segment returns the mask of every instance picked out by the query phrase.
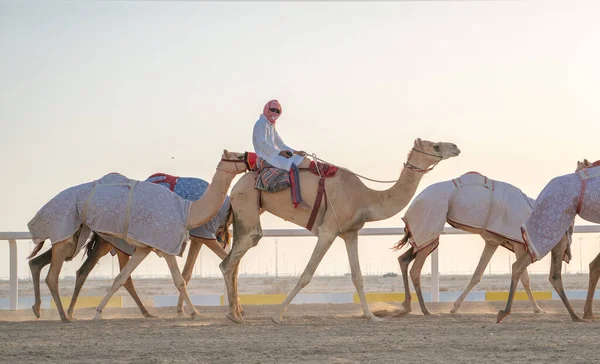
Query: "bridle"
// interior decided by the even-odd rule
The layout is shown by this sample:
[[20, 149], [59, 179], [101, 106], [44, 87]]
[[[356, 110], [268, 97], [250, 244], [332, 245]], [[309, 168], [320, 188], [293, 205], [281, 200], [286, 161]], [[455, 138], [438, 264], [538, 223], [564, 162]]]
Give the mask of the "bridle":
[[429, 168], [425, 169], [415, 166], [409, 163], [408, 162], [404, 163], [404, 168], [406, 168], [413, 171], [422, 173], [426, 173], [430, 171], [443, 159], [442, 144], [440, 144], [440, 153], [439, 155], [428, 153], [424, 151], [418, 149], [412, 148], [412, 152], [413, 151], [430, 156], [435, 157], [440, 159]]
[[[221, 161], [224, 162], [239, 163], [243, 163], [244, 165], [244, 171], [245, 173], [248, 169], [244, 160], [235, 159], [221, 158]], [[234, 172], [228, 171], [218, 167], [216, 169], [223, 172], [234, 175], [237, 175], [239, 171], [236, 164], [236, 172]]]

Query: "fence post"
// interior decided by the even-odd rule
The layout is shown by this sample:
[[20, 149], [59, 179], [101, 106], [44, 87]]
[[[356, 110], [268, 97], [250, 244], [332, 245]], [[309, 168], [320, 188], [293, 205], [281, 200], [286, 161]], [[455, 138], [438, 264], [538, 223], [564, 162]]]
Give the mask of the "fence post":
[[431, 298], [432, 302], [439, 302], [439, 256], [438, 251], [439, 253], [439, 247], [433, 251], [431, 255]]
[[17, 247], [15, 239], [10, 239], [9, 242], [10, 268], [10, 310], [18, 310], [18, 270]]

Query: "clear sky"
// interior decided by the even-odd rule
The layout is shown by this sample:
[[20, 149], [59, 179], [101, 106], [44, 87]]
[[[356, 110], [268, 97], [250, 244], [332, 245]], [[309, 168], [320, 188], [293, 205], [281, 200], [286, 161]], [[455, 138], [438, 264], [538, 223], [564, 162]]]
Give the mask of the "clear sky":
[[[515, 185], [534, 198], [552, 177], [574, 171], [577, 159], [597, 160], [600, 109], [598, 101], [600, 50], [600, 4], [596, 1], [443, 1], [331, 2], [85, 1], [18, 1], [0, 1], [0, 164], [4, 170], [0, 179], [0, 231], [26, 231], [26, 224], [43, 204], [66, 187], [96, 179], [113, 170], [139, 180], [157, 172], [211, 179], [223, 149], [242, 152], [252, 149], [251, 130], [265, 102], [276, 97], [284, 107], [277, 127], [286, 143], [372, 178], [396, 179], [415, 138], [457, 143], [463, 154], [440, 164], [422, 180], [419, 191], [431, 184], [473, 170]], [[359, 249], [364, 270], [397, 271], [396, 255], [388, 249], [399, 237], [363, 239]], [[442, 259], [442, 271], [472, 271], [483, 246], [478, 239], [461, 237], [461, 241], [473, 241], [473, 249], [449, 243], [442, 247], [449, 254], [457, 249], [476, 250], [471, 256]], [[303, 269], [316, 239], [300, 239], [280, 243], [295, 260], [287, 265]], [[337, 241], [322, 264], [322, 273], [348, 267], [343, 243]], [[248, 272], [265, 263], [261, 251], [274, 246], [265, 239], [265, 247], [256, 248], [243, 262]], [[153, 258], [142, 273], [168, 272], [165, 263]], [[272, 216], [263, 216], [264, 228], [294, 227]], [[401, 213], [388, 220], [370, 224], [366, 227], [401, 226]], [[21, 243], [19, 273], [28, 274], [24, 258], [31, 246]], [[581, 236], [594, 243], [584, 261], [584, 267], [598, 251], [596, 236]], [[71, 275], [80, 265], [80, 257], [63, 268]], [[1, 264], [0, 277], [8, 276], [8, 264]], [[7, 255], [7, 244], [0, 244], [0, 254]], [[388, 186], [366, 183], [377, 190]], [[547, 272], [543, 262], [534, 265]]]

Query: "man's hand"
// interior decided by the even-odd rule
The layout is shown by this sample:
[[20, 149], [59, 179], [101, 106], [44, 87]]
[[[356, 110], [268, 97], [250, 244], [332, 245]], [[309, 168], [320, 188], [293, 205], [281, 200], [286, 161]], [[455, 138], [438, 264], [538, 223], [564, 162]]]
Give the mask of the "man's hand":
[[284, 157], [285, 158], [289, 158], [293, 156], [293, 153], [291, 151], [287, 150], [284, 150], [279, 152], [279, 155]]
[[308, 155], [307, 154], [307, 153], [303, 151], [294, 151], [294, 154], [304, 156]]

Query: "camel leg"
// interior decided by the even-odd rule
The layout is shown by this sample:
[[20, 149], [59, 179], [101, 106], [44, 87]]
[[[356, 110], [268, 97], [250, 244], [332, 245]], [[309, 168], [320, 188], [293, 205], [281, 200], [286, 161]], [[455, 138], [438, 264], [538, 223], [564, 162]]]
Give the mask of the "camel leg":
[[519, 257], [512, 266], [511, 284], [510, 286], [509, 293], [506, 306], [504, 310], [499, 310], [497, 317], [497, 323], [500, 323], [504, 318], [510, 314], [515, 291], [519, 280], [522, 275], [523, 271], [532, 263], [529, 254], [524, 254]]
[[172, 275], [173, 281], [180, 293], [184, 298], [187, 304], [189, 309], [191, 309], [191, 317], [193, 318], [199, 315], [199, 313], [193, 304], [189, 296], [186, 283], [183, 278], [178, 266], [175, 255], [165, 254], [164, 257], [168, 265]]
[[[158, 316], [152, 315], [143, 304], [135, 289], [131, 276], [127, 278], [127, 279], [123, 285], [134, 301], [140, 310], [142, 314], [145, 318], [158, 318]], [[129, 256], [117, 249], [117, 255], [119, 262], [120, 270], [121, 272], [129, 261]]]
[[480, 258], [480, 260], [471, 279], [471, 280], [467, 287], [455, 302], [452, 310], [451, 311], [452, 314], [456, 314], [460, 311], [460, 307], [466, 297], [473, 287], [477, 285], [481, 280], [483, 274], [487, 266], [493, 255], [497, 249], [498, 245], [492, 244], [486, 241], [484, 249]]
[[60, 317], [63, 322], [70, 322], [65, 313], [62, 303], [60, 299], [58, 283], [60, 271], [64, 262], [73, 252], [74, 243], [69, 238], [52, 245], [52, 260], [48, 274], [45, 281], [51, 293], [57, 307]]
[[[187, 287], [188, 282], [190, 281], [195, 263], [199, 254], [201, 248], [205, 239], [195, 237], [191, 237], [191, 241], [189, 250], [183, 270], [182, 275]], [[181, 292], [178, 299], [177, 308], [177, 312], [179, 317], [185, 317], [187, 316], [183, 308], [184, 298]]]
[[[233, 236], [232, 249], [218, 266], [223, 274], [227, 290], [229, 310], [227, 318], [236, 323], [243, 323], [242, 313], [243, 311], [240, 304], [237, 283], [238, 266], [242, 258], [250, 248], [257, 245], [263, 235], [260, 223], [260, 212], [256, 204], [256, 195], [252, 194], [252, 198], [241, 193], [237, 194], [232, 192], [231, 202], [234, 208], [237, 208], [238, 201], [244, 210], [239, 212], [235, 209], [233, 215]], [[244, 204], [249, 204], [252, 206], [244, 206]], [[246, 212], [243, 217], [242, 212]]]
[[34, 314], [39, 319], [41, 315], [40, 311], [41, 307], [40, 280], [40, 277], [42, 268], [47, 265], [51, 263], [52, 259], [52, 249], [49, 250], [29, 261], [29, 265], [31, 272], [32, 276], [35, 299], [35, 303], [32, 307]]
[[589, 279], [588, 290], [586, 300], [584, 307], [584, 319], [596, 319], [597, 317], [593, 314], [592, 305], [593, 300], [596, 287], [598, 280], [600, 277], [600, 254], [598, 254], [594, 260], [589, 264]]
[[424, 248], [417, 253], [415, 260], [410, 271], [411, 278], [423, 315], [430, 315], [430, 313], [427, 309], [424, 301], [421, 287], [420, 283], [421, 271], [425, 261], [428, 255], [436, 248], [438, 244], [431, 244]]
[[302, 288], [304, 288], [311, 280], [314, 273], [322, 259], [332, 244], [337, 235], [326, 232], [320, 232], [317, 243], [314, 249], [311, 257], [305, 269], [296, 285], [279, 307], [276, 313], [271, 318], [274, 323], [283, 323], [282, 316], [286, 311], [289, 305]]
[[363, 279], [360, 267], [358, 252], [358, 231], [351, 231], [341, 235], [345, 242], [351, 270], [351, 277], [359, 296], [363, 311], [364, 316], [374, 322], [379, 322], [384, 320], [374, 315], [369, 308], [364, 291], [363, 283]]
[[202, 239], [203, 244], [205, 245], [218, 256], [222, 261], [227, 256], [227, 252], [225, 251], [217, 240], [211, 239]]
[[102, 320], [102, 311], [107, 304], [109, 300], [116, 292], [125, 282], [129, 278], [131, 274], [140, 263], [145, 259], [152, 249], [149, 247], [144, 248], [136, 247], [135, 251], [127, 263], [120, 272], [115, 279], [109, 291], [105, 296], [99, 305], [96, 310], [97, 311], [94, 320]]
[[549, 280], [553, 287], [560, 297], [568, 311], [571, 317], [574, 322], [585, 322], [585, 320], [581, 319], [574, 311], [567, 297], [563, 287], [561, 274], [562, 266], [563, 255], [567, 244], [567, 239], [566, 234], [561, 240], [557, 246], [552, 249], [551, 254], [551, 267]]
[[412, 299], [410, 291], [408, 271], [409, 264], [416, 258], [416, 254], [412, 245], [405, 253], [398, 257], [398, 261], [400, 266], [402, 276], [405, 292], [405, 299], [402, 304], [405, 313], [411, 312], [411, 301]]
[[[523, 286], [525, 290], [529, 300], [532, 306], [534, 313], [545, 313], [545, 311], [540, 308], [537, 302], [533, 296], [531, 289], [531, 284], [529, 275], [527, 269], [525, 269], [520, 279]], [[525, 249], [524, 245], [516, 243], [512, 243], [516, 257], [520, 257], [522, 255], [526, 255], [528, 254]]]
[[80, 268], [76, 273], [76, 282], [75, 287], [70, 304], [68, 309], [67, 314], [70, 320], [73, 320], [73, 316], [74, 310], [78, 297], [83, 286], [89, 274], [98, 262], [100, 258], [109, 253], [112, 248], [112, 246], [100, 238], [96, 238], [99, 240], [95, 243], [100, 245], [96, 249], [90, 256], [89, 254], [84, 262]]
[[237, 286], [237, 277], [239, 264], [242, 258], [248, 250], [254, 246], [253, 240], [258, 241], [262, 236], [262, 231], [258, 234], [242, 236], [234, 232], [234, 241], [232, 249], [225, 259], [221, 263], [219, 266], [223, 274], [225, 281], [227, 290], [229, 310], [227, 318], [236, 323], [243, 323], [242, 312], [243, 311], [240, 305], [239, 296]]

